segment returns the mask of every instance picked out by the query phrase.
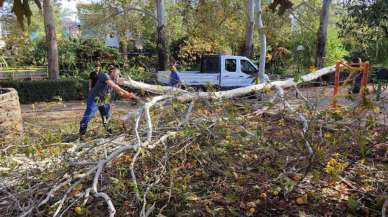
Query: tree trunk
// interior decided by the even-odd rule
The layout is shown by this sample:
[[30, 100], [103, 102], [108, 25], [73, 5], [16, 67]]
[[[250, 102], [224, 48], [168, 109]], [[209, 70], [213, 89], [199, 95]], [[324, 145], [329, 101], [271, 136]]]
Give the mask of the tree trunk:
[[252, 57], [253, 53], [253, 45], [254, 27], [254, 0], [248, 0], [247, 3], [247, 18], [246, 34], [244, 50], [243, 50], [242, 54], [247, 57]]
[[43, 0], [43, 5], [44, 21], [46, 37], [46, 42], [48, 58], [48, 69], [49, 79], [52, 80], [57, 80], [59, 77], [58, 51], [56, 37], [55, 24], [53, 6], [53, 0]]
[[254, 93], [265, 88], [271, 88], [277, 86], [284, 88], [294, 87], [295, 85], [315, 80], [325, 75], [335, 72], [335, 66], [331, 66], [329, 67], [323, 68], [312, 73], [304, 75], [300, 80], [296, 81], [292, 78], [284, 80], [270, 81], [272, 82], [248, 86], [225, 91], [211, 92], [197, 92], [194, 94], [188, 91], [173, 87], [157, 85], [153, 85], [133, 80], [129, 77], [125, 80], [123, 80], [120, 84], [124, 86], [128, 87], [132, 89], [137, 89], [155, 94], [166, 94], [175, 95], [175, 99], [180, 100], [192, 99], [196, 98], [201, 99], [217, 99], [239, 97], [250, 93]]
[[156, 0], [157, 12], [157, 35], [158, 39], [157, 40], [158, 60], [158, 66], [159, 70], [166, 70], [168, 67], [168, 52], [169, 48], [168, 47], [168, 43], [166, 34], [165, 17], [165, 7], [164, 0]]
[[125, 39], [122, 42], [122, 52], [124, 60], [124, 67], [128, 67], [129, 66], [128, 61], [128, 41], [126, 37], [126, 36], [125, 34], [123, 38]]
[[126, 1], [122, 3], [123, 13], [125, 20], [126, 18], [125, 25], [125, 27], [123, 33], [122, 40], [123, 38], [122, 45], [122, 50], [124, 61], [124, 67], [128, 67], [129, 66], [128, 59], [128, 46], [129, 38], [127, 34], [129, 33], [129, 28], [127, 28], [131, 25], [129, 24], [130, 20], [127, 19], [129, 16], [129, 11], [127, 6], [128, 6]]
[[317, 39], [316, 56], [315, 63], [317, 67], [318, 68], [322, 68], [324, 64], [325, 51], [327, 39], [327, 30], [328, 26], [329, 12], [331, 1], [332, 0], [323, 0], [322, 8], [320, 18], [320, 22], [319, 29], [317, 35]]
[[258, 78], [260, 81], [260, 82], [264, 82], [268, 80], [267, 76], [265, 75], [266, 47], [266, 38], [264, 30], [264, 27], [262, 19], [262, 15], [261, 0], [256, 0], [256, 6], [257, 18], [256, 22], [257, 28], [259, 32], [260, 44], [260, 61], [259, 65]]

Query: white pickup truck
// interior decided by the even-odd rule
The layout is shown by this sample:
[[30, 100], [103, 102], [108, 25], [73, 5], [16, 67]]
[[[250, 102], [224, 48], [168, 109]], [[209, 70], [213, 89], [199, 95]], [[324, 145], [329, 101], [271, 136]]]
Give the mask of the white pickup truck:
[[[201, 57], [201, 66], [200, 71], [179, 71], [178, 74], [182, 83], [187, 86], [203, 86], [212, 85], [217, 86], [223, 88], [230, 88], [247, 86], [255, 84], [258, 69], [252, 61], [245, 57], [240, 56], [220, 55], [207, 55]], [[158, 71], [157, 78], [160, 83], [169, 85], [170, 81], [170, 71]]]

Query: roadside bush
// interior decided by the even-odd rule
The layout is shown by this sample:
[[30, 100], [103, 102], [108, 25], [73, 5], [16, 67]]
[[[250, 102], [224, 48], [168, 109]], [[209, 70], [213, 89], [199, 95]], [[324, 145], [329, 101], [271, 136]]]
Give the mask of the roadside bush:
[[25, 54], [26, 58], [23, 64], [21, 65], [43, 65], [47, 64], [47, 52], [46, 43], [44, 38], [40, 38], [30, 42], [30, 47], [26, 53]]
[[268, 53], [266, 58], [267, 62], [266, 66], [268, 70], [268, 73], [274, 76], [275, 75], [279, 77], [289, 76], [288, 71], [286, 71], [290, 68], [290, 64], [292, 57], [291, 51], [284, 47], [274, 47], [276, 48], [271, 48], [270, 52]]
[[117, 49], [107, 47], [104, 42], [96, 39], [89, 39], [84, 41], [74, 40], [63, 40], [59, 42], [59, 57], [60, 73], [62, 77], [75, 77], [80, 78], [87, 79], [89, 73], [94, 70], [95, 64], [96, 62], [100, 62], [104, 68], [111, 64], [119, 64], [123, 62], [123, 58]]
[[337, 31], [333, 28], [329, 28], [328, 31], [328, 35], [326, 52], [326, 56], [325, 65], [328, 66], [334, 65], [337, 61], [342, 59], [350, 53], [345, 49], [345, 48], [343, 44], [344, 40], [338, 37], [338, 35]]
[[61, 76], [78, 76], [79, 74], [79, 67], [77, 64], [78, 59], [77, 58], [79, 43], [79, 41], [75, 40], [62, 40], [58, 42], [58, 55], [60, 72]]
[[0, 81], [0, 87], [4, 87], [13, 88], [18, 91], [19, 99], [21, 103], [28, 103], [42, 101], [47, 101], [59, 98], [63, 100], [79, 100], [84, 98], [87, 94], [87, 81], [81, 80], [54, 80], [56, 81], [48, 80], [44, 80], [40, 81]]

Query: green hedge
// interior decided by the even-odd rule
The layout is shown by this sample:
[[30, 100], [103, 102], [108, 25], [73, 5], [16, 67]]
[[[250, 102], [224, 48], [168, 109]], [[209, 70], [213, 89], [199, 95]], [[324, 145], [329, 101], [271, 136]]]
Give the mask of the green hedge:
[[42, 80], [38, 81], [0, 81], [0, 87], [9, 88], [15, 88], [18, 92], [19, 98], [21, 103], [27, 103], [43, 101], [49, 101], [59, 97], [63, 100], [77, 100], [84, 99], [87, 94], [88, 81], [82, 80]]

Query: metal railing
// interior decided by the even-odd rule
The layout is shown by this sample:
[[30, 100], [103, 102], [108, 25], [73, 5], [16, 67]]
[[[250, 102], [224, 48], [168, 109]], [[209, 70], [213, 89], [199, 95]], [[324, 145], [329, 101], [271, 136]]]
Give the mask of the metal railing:
[[48, 73], [47, 66], [38, 66], [30, 67], [32, 66], [22, 67], [9, 67], [6, 61], [3, 56], [0, 56], [0, 80], [43, 80], [48, 78]]
[[11, 68], [3, 69], [5, 68], [0, 68], [0, 80], [44, 80], [48, 78], [47, 67], [29, 67], [27, 68]]

